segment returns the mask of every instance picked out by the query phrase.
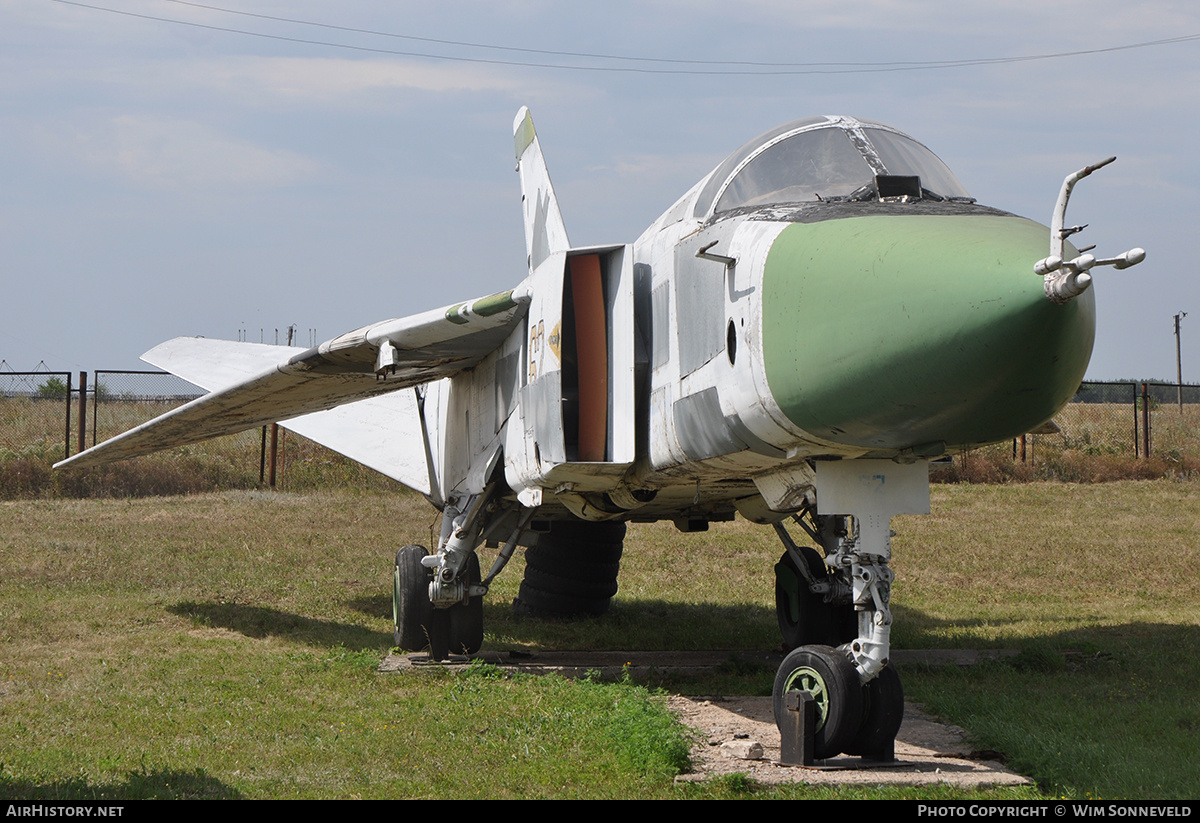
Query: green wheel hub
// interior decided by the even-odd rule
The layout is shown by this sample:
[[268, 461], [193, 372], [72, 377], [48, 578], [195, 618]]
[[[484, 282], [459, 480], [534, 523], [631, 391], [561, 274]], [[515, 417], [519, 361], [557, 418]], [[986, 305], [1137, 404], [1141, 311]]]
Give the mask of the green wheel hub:
[[791, 672], [785, 680], [784, 692], [795, 690], [807, 692], [813, 696], [816, 713], [816, 729], [820, 730], [825, 724], [829, 712], [830, 694], [825, 682], [821, 675], [814, 669], [807, 667], [802, 667]]

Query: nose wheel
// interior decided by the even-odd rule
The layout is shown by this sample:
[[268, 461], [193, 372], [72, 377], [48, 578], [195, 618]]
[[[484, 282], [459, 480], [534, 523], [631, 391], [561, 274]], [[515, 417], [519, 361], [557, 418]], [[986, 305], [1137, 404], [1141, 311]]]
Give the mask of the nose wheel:
[[785, 695], [791, 690], [807, 692], [813, 697], [815, 712], [814, 759], [826, 759], [843, 753], [885, 762], [894, 760], [894, 742], [903, 718], [904, 697], [900, 679], [893, 665], [888, 665], [875, 677], [864, 685], [848, 654], [839, 649], [818, 645], [801, 647], [788, 654], [777, 673], [773, 693], [773, 705], [776, 722], [782, 734], [787, 734], [785, 720]]
[[839, 755], [859, 732], [863, 715], [863, 691], [855, 666], [846, 654], [829, 646], [813, 645], [798, 648], [789, 653], [776, 674], [773, 692], [773, 706], [776, 723], [783, 731], [785, 714], [785, 695], [792, 690], [807, 692], [812, 695], [816, 712], [813, 756], [819, 760]]
[[844, 749], [844, 753], [886, 762], [894, 760], [894, 742], [903, 720], [904, 697], [901, 682], [894, 666], [888, 665], [874, 678], [862, 687], [863, 705], [863, 717], [858, 732]]
[[807, 570], [800, 570], [791, 552], [785, 552], [774, 568], [776, 581], [775, 590], [777, 619], [785, 649], [791, 649], [814, 644], [835, 646], [853, 640], [857, 635], [857, 618], [852, 605], [827, 603], [822, 595], [810, 591], [808, 580], [826, 581], [830, 578], [823, 559], [812, 547], [796, 546], [796, 551], [807, 566]]

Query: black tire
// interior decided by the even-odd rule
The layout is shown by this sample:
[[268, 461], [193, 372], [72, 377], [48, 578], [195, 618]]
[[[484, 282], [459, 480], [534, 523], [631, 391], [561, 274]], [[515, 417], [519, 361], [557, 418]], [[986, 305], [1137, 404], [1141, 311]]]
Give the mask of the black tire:
[[567, 618], [602, 615], [607, 611], [617, 590], [617, 579], [626, 528], [624, 523], [571, 521], [553, 521], [550, 531], [540, 537], [537, 545], [526, 551], [526, 572], [513, 608], [517, 614], [542, 618]]
[[427, 554], [425, 547], [413, 544], [402, 547], [397, 553], [395, 563], [393, 597], [394, 639], [396, 645], [403, 651], [413, 652], [425, 649], [429, 642], [427, 630], [433, 609], [428, 596], [428, 584], [431, 578], [430, 572], [420, 562]]
[[[806, 581], [794, 562], [790, 553], [785, 552], [775, 567], [776, 586], [775, 590], [777, 619], [784, 647], [789, 650], [808, 645], [838, 646], [852, 641], [857, 637], [857, 615], [850, 604], [837, 605], [826, 603], [822, 596], [809, 591]], [[821, 580], [828, 576], [828, 571], [819, 553], [811, 547], [801, 546], [799, 550], [806, 562], [814, 578]]]
[[788, 654], [776, 674], [773, 692], [773, 706], [776, 722], [782, 732], [785, 715], [785, 695], [789, 690], [806, 691], [813, 695], [816, 705], [816, 726], [814, 745], [814, 758], [819, 759], [829, 758], [841, 753], [858, 732], [861, 726], [863, 708], [863, 692], [856, 669], [846, 654], [831, 647], [818, 645], [798, 648]]
[[888, 665], [874, 678], [862, 687], [864, 705], [862, 723], [856, 735], [843, 750], [849, 754], [864, 756], [878, 755], [892, 750], [895, 738], [902, 724], [904, 707], [904, 693], [899, 676], [893, 665]]
[[574, 589], [579, 597], [591, 599], [609, 599], [616, 594], [618, 587], [616, 580], [617, 564], [589, 564], [606, 571], [597, 571], [595, 578], [584, 580], [550, 573], [535, 565], [530, 566], [527, 559], [527, 564], [524, 578], [531, 586], [544, 592], [554, 592]]

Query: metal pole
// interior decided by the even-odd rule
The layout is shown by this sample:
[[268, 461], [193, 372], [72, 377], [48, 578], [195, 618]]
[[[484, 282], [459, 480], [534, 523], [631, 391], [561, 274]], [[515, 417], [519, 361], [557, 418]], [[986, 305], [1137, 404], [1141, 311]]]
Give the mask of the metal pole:
[[276, 485], [276, 463], [278, 447], [278, 436], [279, 428], [277, 423], [271, 423], [271, 438], [269, 468], [269, 486], [274, 489]]
[[1148, 384], [1142, 383], [1142, 424], [1143, 446], [1143, 456], [1147, 458], [1150, 456], [1150, 424], [1149, 405], [1150, 399], [1148, 391]]
[[97, 438], [98, 416], [98, 407], [100, 398], [99, 387], [100, 384], [99, 371], [93, 372], [95, 380], [93, 388], [94, 395], [92, 406], [92, 446], [96, 445]]
[[1135, 449], [1135, 458], [1141, 457], [1140, 434], [1140, 430], [1138, 416], [1139, 412], [1138, 407], [1137, 392], [1137, 388], [1136, 384], [1131, 384], [1133, 399], [1132, 405], [1133, 413], [1133, 437]]
[[71, 406], [72, 378], [70, 372], [67, 373], [66, 412], [65, 417], [64, 454], [64, 459], [70, 457], [71, 429]]
[[1181, 357], [1180, 332], [1180, 320], [1188, 314], [1181, 311], [1174, 316], [1174, 332], [1176, 337], [1177, 359], [1177, 373], [1178, 401], [1179, 411], [1183, 413], [1182, 384]]
[[86, 447], [87, 414], [86, 416], [87, 376], [87, 371], [79, 371], [79, 377], [80, 381], [79, 398], [78, 444], [78, 451], [82, 452]]

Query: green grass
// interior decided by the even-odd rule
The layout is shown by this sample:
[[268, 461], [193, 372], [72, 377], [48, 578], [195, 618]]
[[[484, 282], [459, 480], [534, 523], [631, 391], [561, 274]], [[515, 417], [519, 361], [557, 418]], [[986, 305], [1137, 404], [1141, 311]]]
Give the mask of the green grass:
[[[701, 786], [673, 786], [683, 739], [652, 691], [635, 683], [574, 682], [555, 677], [509, 677], [484, 666], [459, 675], [429, 670], [384, 675], [375, 669], [390, 646], [390, 566], [398, 545], [429, 542], [437, 514], [415, 495], [345, 489], [333, 492], [273, 493], [251, 491], [122, 500], [27, 500], [0, 503], [0, 795], [35, 797], [893, 797], [942, 799], [969, 795], [942, 787], [908, 789], [761, 787], [732, 777]], [[897, 647], [1013, 647], [1022, 651], [1015, 661], [965, 669], [902, 669], [907, 695], [969, 731], [978, 747], [1000, 750], [1048, 796], [1157, 798], [1198, 796], [1200, 636], [1200, 581], [1193, 572], [1200, 549], [1200, 495], [1192, 482], [1157, 481], [1103, 485], [936, 486], [933, 515], [895, 519]], [[573, 623], [545, 623], [512, 618], [507, 608], [521, 579], [520, 557], [498, 579], [485, 611], [488, 648], [770, 648], [776, 645], [770, 567], [781, 551], [771, 530], [740, 522], [685, 536], [664, 525], [631, 527], [617, 599], [609, 617]], [[769, 693], [773, 670], [733, 664], [702, 680], [652, 680], [691, 693]], [[1027, 787], [968, 796], [1037, 798]]]

